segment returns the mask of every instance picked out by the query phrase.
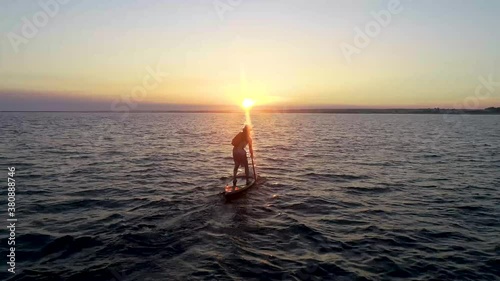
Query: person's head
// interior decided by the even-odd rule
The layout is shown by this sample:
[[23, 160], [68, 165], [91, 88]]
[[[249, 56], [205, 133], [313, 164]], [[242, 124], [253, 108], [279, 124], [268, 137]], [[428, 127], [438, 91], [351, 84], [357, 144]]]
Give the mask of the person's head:
[[247, 134], [249, 134], [251, 129], [252, 128], [248, 125], [245, 125], [243, 129], [243, 132]]

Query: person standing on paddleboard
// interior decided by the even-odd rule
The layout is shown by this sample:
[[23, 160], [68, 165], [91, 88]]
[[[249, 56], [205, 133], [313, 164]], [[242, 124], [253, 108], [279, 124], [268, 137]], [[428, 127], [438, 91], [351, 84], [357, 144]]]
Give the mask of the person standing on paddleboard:
[[233, 157], [235, 165], [233, 172], [233, 186], [236, 186], [237, 180], [236, 175], [240, 166], [245, 166], [245, 175], [247, 184], [248, 184], [250, 177], [249, 173], [249, 169], [247, 155], [245, 149], [246, 146], [249, 145], [250, 152], [253, 158], [252, 139], [250, 135], [250, 127], [247, 125], [245, 125], [242, 131], [237, 134], [232, 140], [233, 150]]

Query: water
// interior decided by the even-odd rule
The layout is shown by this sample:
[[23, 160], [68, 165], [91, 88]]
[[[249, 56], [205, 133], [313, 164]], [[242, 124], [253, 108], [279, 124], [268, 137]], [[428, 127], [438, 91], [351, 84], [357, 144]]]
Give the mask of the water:
[[[73, 113], [0, 113], [0, 154], [1, 180], [6, 181], [8, 166], [16, 166], [17, 200], [16, 275], [7, 272], [4, 264], [0, 279], [19, 280], [376, 280], [500, 280], [500, 116], [383, 115], [293, 114], [253, 114], [252, 119], [255, 128], [256, 164], [261, 177], [257, 186], [238, 200], [226, 203], [219, 194], [232, 171], [231, 140], [241, 127], [245, 118], [243, 114], [190, 114], [150, 113], [132, 114], [122, 121], [119, 114]], [[7, 248], [7, 234], [2, 230], [0, 244]], [[6, 206], [6, 192], [1, 197], [1, 205]]]

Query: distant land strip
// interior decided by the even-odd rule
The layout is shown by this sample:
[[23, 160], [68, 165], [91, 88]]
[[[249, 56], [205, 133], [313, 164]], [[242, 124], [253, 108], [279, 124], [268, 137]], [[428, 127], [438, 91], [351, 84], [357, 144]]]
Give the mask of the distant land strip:
[[[423, 109], [327, 109], [329, 108], [321, 109], [261, 109], [257, 108], [251, 111], [258, 113], [311, 113], [334, 114], [460, 114], [483, 115], [500, 115], [500, 107], [490, 107], [483, 109], [445, 109], [437, 108], [429, 109], [431, 108]], [[127, 112], [132, 113], [239, 113], [243, 110], [151, 110], [111, 111], [84, 111], [86, 110], [78, 111], [12, 111], [2, 110], [1, 112], [42, 112], [65, 113], [116, 113], [118, 114]]]

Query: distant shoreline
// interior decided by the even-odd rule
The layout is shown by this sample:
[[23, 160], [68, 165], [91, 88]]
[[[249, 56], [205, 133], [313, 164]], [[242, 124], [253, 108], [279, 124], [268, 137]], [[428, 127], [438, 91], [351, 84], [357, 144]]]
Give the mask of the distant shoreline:
[[[458, 114], [481, 115], [500, 115], [500, 108], [491, 108], [475, 110], [469, 109], [441, 109], [435, 108], [437, 109], [285, 109], [281, 110], [277, 109], [256, 109], [252, 112], [259, 113], [298, 113], [337, 114]], [[87, 111], [84, 110], [80, 111], [0, 111], [0, 113], [18, 112], [29, 113], [38, 113], [42, 112], [51, 113], [114, 113], [119, 114], [127, 112], [128, 113], [240, 113], [243, 111], [231, 110], [169, 110], [119, 111], [93, 111], [91, 110]]]

